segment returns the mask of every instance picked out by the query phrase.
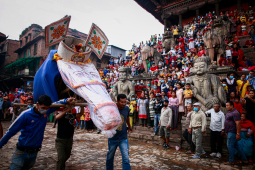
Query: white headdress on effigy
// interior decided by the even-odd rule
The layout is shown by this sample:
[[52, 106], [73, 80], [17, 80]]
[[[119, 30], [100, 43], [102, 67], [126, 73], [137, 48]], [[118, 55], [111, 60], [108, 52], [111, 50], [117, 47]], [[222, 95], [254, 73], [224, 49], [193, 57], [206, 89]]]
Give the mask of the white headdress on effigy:
[[100, 60], [101, 59], [106, 49], [108, 44], [108, 40], [104, 33], [98, 26], [93, 23], [90, 30], [87, 40], [80, 39], [72, 36], [66, 36], [71, 16], [68, 16], [45, 27], [45, 31], [46, 37], [46, 46], [50, 46], [59, 43], [58, 52], [54, 55], [54, 59], [57, 63], [58, 68], [62, 78], [67, 87], [75, 93], [86, 100], [88, 103], [91, 117], [95, 125], [101, 130], [103, 134], [109, 138], [113, 137], [116, 132], [116, 130], [122, 121], [118, 109], [116, 105], [112, 100], [107, 91], [105, 85], [102, 81], [96, 68], [91, 62], [89, 58], [93, 50]]

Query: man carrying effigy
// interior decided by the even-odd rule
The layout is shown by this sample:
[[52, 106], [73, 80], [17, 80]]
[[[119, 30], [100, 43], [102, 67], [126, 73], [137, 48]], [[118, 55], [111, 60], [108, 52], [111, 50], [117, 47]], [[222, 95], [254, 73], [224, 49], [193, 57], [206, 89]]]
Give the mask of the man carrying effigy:
[[[50, 108], [52, 101], [50, 97], [46, 95], [41, 95], [36, 103], [36, 107], [31, 108], [22, 112], [17, 119], [13, 122], [5, 136], [1, 139], [0, 144], [1, 149], [8, 141], [12, 137], [20, 131], [22, 133], [19, 137], [15, 152], [14, 153], [11, 160], [12, 161], [10, 169], [28, 169], [32, 168], [35, 163], [38, 151], [40, 151], [43, 139], [45, 129], [48, 117], [52, 113], [59, 108]], [[68, 98], [54, 103], [65, 104], [74, 104], [73, 102], [74, 98]]]

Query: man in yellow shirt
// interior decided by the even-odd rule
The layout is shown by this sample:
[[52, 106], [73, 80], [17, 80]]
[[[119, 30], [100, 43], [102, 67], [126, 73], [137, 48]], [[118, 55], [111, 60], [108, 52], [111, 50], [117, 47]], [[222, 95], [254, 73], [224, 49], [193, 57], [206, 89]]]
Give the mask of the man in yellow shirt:
[[104, 73], [102, 69], [100, 69], [99, 73], [101, 78], [104, 76]]
[[185, 87], [186, 89], [184, 92], [185, 106], [185, 115], [184, 115], [186, 118], [187, 114], [187, 108], [188, 104], [192, 104], [192, 100], [193, 94], [192, 90], [190, 89], [191, 87], [189, 86], [191, 86], [188, 82]]
[[135, 95], [132, 95], [131, 98], [130, 105], [134, 106], [133, 107], [133, 111], [134, 109], [133, 114], [133, 122], [135, 125], [137, 118], [137, 114], [136, 107], [137, 103], [136, 100]]
[[177, 43], [178, 37], [178, 29], [175, 24], [173, 28], [172, 29], [172, 30], [174, 37], [174, 38]]
[[134, 109], [132, 104], [130, 104], [129, 100], [126, 101], [128, 108], [129, 106], [130, 111], [129, 114], [130, 125], [132, 128], [133, 124], [133, 115]]
[[81, 125], [81, 129], [85, 128], [83, 129], [85, 130], [86, 129], [86, 125], [84, 119], [85, 121], [85, 111], [80, 118]]

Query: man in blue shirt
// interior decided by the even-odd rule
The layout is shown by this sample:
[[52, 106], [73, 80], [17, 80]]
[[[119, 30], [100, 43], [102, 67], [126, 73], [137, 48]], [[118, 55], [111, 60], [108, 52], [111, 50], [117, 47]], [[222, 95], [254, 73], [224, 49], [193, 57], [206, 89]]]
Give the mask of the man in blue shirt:
[[105, 75], [109, 72], [108, 71], [105, 67], [105, 70], [102, 72], [104, 72], [104, 76], [107, 76]]
[[[36, 107], [30, 108], [22, 112], [17, 119], [13, 122], [5, 136], [1, 139], [0, 144], [0, 149], [7, 143], [10, 138], [20, 131], [22, 132], [18, 139], [17, 148], [12, 157], [12, 161], [10, 169], [28, 169], [32, 168], [35, 163], [38, 151], [40, 151], [48, 116], [48, 115], [52, 113], [59, 108], [50, 108], [52, 101], [50, 97], [46, 95], [43, 95], [38, 98], [37, 104], [36, 102]], [[72, 104], [74, 98], [68, 98], [70, 99], [65, 99], [61, 101], [55, 103], [68, 104], [66, 103]]]
[[119, 146], [122, 156], [122, 162], [123, 170], [131, 170], [130, 164], [129, 161], [129, 146], [127, 136], [127, 128], [126, 124], [127, 124], [130, 132], [132, 132], [132, 128], [130, 125], [129, 118], [129, 114], [130, 110], [129, 109], [127, 105], [126, 107], [126, 100], [127, 98], [125, 94], [119, 94], [117, 97], [117, 106], [119, 110], [122, 120], [122, 122], [117, 129], [117, 133], [111, 138], [108, 139], [108, 150], [106, 164], [106, 169], [109, 170], [113, 170], [113, 165], [115, 152], [118, 146]]
[[248, 73], [250, 74], [246, 76], [246, 80], [248, 80], [250, 85], [254, 88], [252, 89], [255, 89], [255, 76], [254, 78], [255, 74], [253, 70], [252, 70]]

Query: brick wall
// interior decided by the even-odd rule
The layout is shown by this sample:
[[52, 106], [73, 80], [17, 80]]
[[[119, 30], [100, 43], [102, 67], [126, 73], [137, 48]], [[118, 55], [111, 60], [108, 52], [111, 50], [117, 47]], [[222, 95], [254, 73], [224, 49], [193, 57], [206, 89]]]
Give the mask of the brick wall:
[[81, 39], [86, 40], [88, 35], [84, 33], [78, 31], [74, 29], [69, 28], [67, 34], [68, 35], [74, 36]]
[[2, 42], [4, 45], [3, 53], [4, 52], [6, 52], [5, 58], [4, 65], [5, 66], [11, 63], [16, 61], [18, 58], [18, 54], [13, 52], [19, 47], [19, 41], [8, 39], [6, 41]]
[[[101, 60], [101, 67], [98, 69], [102, 68], [102, 69], [106, 67], [110, 58], [111, 57], [105, 56], [103, 56]], [[98, 58], [93, 52], [90, 57], [91, 63], [93, 63], [96, 68], [99, 68], [97, 66], [97, 62]]]

